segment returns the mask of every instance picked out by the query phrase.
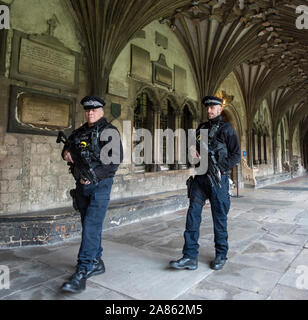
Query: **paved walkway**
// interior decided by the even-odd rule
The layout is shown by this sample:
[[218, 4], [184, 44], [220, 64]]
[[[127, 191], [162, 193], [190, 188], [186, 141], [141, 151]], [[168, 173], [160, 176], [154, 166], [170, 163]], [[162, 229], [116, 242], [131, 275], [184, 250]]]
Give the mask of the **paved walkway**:
[[213, 271], [208, 266], [214, 255], [213, 230], [209, 208], [205, 208], [203, 222], [201, 228], [199, 267], [196, 271], [180, 270], [169, 270], [168, 265], [169, 260], [181, 258], [186, 211], [177, 212], [106, 231], [103, 236], [105, 265], [107, 270], [105, 274], [94, 277], [87, 281], [87, 290], [80, 294], [63, 294], [58, 288], [73, 272], [79, 245], [78, 239], [51, 246], [0, 250], [0, 264], [9, 266], [10, 272], [10, 290], [0, 289], [0, 299], [19, 300], [97, 299], [101, 300], [160, 299], [209, 299], [213, 300], [246, 299], [308, 299], [308, 176], [257, 190], [245, 190], [241, 192], [242, 198], [232, 198], [232, 208], [229, 214], [229, 260], [222, 271]]

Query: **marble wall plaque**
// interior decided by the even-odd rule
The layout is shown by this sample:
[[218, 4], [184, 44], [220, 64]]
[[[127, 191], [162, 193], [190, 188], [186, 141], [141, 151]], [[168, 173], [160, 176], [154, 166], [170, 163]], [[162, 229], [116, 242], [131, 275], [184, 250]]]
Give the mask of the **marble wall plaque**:
[[30, 95], [21, 95], [18, 101], [18, 119], [22, 124], [31, 125], [38, 128], [68, 128], [70, 125], [70, 105], [66, 102], [62, 101], [58, 101], [50, 98], [46, 98], [42, 96]]
[[52, 36], [44, 35], [27, 35], [21, 32], [14, 30], [12, 53], [12, 60], [10, 72], [10, 77], [14, 79], [35, 83], [54, 88], [58, 88], [72, 91], [76, 91], [78, 89], [79, 61], [79, 53], [73, 52], [72, 50], [65, 48], [61, 42]]
[[72, 131], [74, 128], [75, 102], [74, 98], [57, 95], [20, 87], [12, 86], [11, 89], [11, 99], [9, 121], [8, 131], [18, 133], [26, 133], [46, 135], [56, 135], [58, 130], [67, 131]]
[[156, 82], [162, 85], [165, 85], [171, 88], [172, 86], [172, 71], [169, 70], [161, 67], [162, 66], [156, 66], [155, 71], [155, 82]]
[[152, 63], [153, 65], [153, 82], [154, 84], [158, 84], [169, 88], [170, 89], [172, 88], [173, 74], [173, 70], [167, 66], [165, 55], [161, 54], [158, 60], [158, 61]]
[[22, 39], [20, 48], [19, 71], [20, 73], [45, 80], [54, 82], [58, 82], [70, 86], [74, 86], [75, 76], [75, 56], [42, 45], [26, 39]]
[[131, 76], [134, 78], [151, 82], [152, 74], [150, 56], [149, 52], [141, 48], [134, 45], [132, 45], [131, 50]]

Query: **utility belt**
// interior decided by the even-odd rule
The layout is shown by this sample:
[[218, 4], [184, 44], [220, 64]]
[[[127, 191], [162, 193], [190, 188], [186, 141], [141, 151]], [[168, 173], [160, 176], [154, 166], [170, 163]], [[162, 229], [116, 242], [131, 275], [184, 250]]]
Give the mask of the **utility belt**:
[[[188, 198], [191, 198], [192, 194], [192, 187], [194, 179], [193, 175], [192, 177], [191, 175], [186, 182], [187, 190], [187, 194]], [[232, 172], [232, 170], [228, 170], [221, 172], [221, 175], [230, 175]]]

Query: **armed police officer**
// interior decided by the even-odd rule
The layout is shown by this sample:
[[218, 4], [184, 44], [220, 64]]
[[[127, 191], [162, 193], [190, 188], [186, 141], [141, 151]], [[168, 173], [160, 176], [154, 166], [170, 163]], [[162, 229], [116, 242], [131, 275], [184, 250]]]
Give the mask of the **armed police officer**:
[[200, 149], [203, 145], [199, 143], [200, 139], [200, 129], [208, 129], [208, 169], [206, 173], [201, 175], [196, 175], [191, 182], [189, 191], [190, 203], [186, 219], [186, 229], [184, 233], [184, 241], [183, 256], [180, 260], [170, 262], [170, 267], [177, 269], [186, 269], [195, 270], [198, 266], [198, 260], [199, 246], [198, 242], [200, 229], [202, 209], [207, 199], [210, 201], [214, 227], [215, 259], [211, 262], [210, 267], [215, 270], [222, 269], [227, 259], [228, 245], [227, 217], [230, 207], [229, 184], [229, 175], [233, 167], [240, 162], [241, 155], [241, 151], [238, 138], [235, 131], [230, 124], [222, 121], [222, 101], [219, 97], [207, 96], [202, 101], [207, 110], [208, 121], [200, 125], [196, 131], [197, 147], [192, 151], [195, 157], [200, 157]]
[[123, 148], [118, 130], [104, 118], [104, 111], [105, 103], [103, 99], [95, 96], [87, 96], [81, 102], [85, 110], [85, 117], [87, 121], [83, 126], [73, 132], [66, 141], [62, 153], [63, 159], [68, 162], [71, 168], [71, 172], [76, 180], [76, 188], [73, 193], [73, 197], [75, 201], [75, 206], [79, 211], [81, 215], [82, 231], [82, 237], [78, 257], [77, 269], [69, 281], [62, 284], [62, 290], [77, 293], [83, 291], [86, 287], [86, 280], [92, 276], [104, 273], [105, 269], [104, 263], [101, 258], [103, 250], [101, 244], [102, 228], [105, 216], [108, 208], [114, 175], [123, 159]]

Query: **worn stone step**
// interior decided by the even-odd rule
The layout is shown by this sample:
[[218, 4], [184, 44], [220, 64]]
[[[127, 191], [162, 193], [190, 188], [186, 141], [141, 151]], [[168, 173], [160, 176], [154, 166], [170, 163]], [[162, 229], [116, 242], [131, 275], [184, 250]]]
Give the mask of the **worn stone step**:
[[[0, 217], [0, 248], [16, 247], [20, 246], [41, 245], [56, 243], [71, 238], [80, 237], [81, 225], [79, 212], [75, 211], [71, 206], [67, 208], [61, 208], [16, 215], [4, 215]], [[157, 216], [184, 209], [188, 206], [188, 202], [186, 190], [161, 193], [140, 197], [111, 201], [109, 207], [104, 223], [104, 230], [141, 220], [145, 218]]]

